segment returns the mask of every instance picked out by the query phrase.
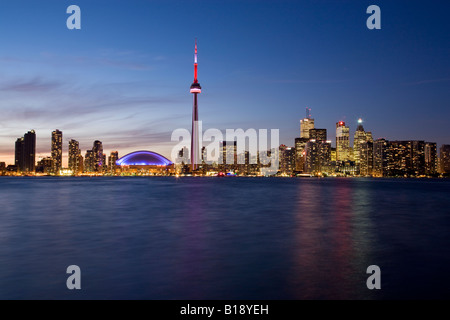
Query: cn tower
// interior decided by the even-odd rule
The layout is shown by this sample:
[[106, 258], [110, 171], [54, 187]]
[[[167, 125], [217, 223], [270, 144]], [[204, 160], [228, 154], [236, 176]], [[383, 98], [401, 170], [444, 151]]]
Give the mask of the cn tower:
[[198, 110], [198, 100], [197, 96], [201, 91], [201, 87], [197, 79], [197, 68], [198, 64], [197, 55], [197, 40], [195, 40], [195, 44], [194, 67], [194, 81], [191, 86], [190, 91], [193, 95], [193, 107], [192, 120], [191, 153], [191, 171], [195, 171], [198, 167], [200, 157], [199, 146]]

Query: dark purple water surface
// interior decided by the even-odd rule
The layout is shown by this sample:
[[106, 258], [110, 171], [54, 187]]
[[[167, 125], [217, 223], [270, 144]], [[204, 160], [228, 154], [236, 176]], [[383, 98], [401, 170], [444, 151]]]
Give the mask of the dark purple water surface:
[[[375, 299], [450, 298], [450, 180], [391, 179], [228, 178], [14, 178], [0, 177], [0, 299]], [[369, 265], [378, 265], [381, 269], [382, 290], [372, 291], [366, 288], [366, 270]], [[66, 268], [70, 265], [80, 265], [82, 290], [72, 291], [66, 288]]]

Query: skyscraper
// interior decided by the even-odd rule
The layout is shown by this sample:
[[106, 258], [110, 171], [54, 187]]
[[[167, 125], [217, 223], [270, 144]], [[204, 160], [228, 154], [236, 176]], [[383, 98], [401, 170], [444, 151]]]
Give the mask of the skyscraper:
[[36, 166], [36, 161], [35, 157], [36, 149], [36, 135], [34, 130], [31, 130], [24, 135], [24, 137], [17, 139], [15, 145], [15, 164], [17, 168], [18, 172], [30, 173], [35, 172]]
[[425, 141], [390, 141], [388, 144], [388, 176], [421, 176], [425, 174]]
[[360, 150], [360, 144], [368, 142], [373, 142], [372, 133], [370, 132], [365, 132], [365, 131], [362, 124], [362, 119], [358, 119], [358, 125], [354, 135], [354, 144], [353, 151], [355, 164], [358, 166], [360, 163], [360, 157], [361, 159]]
[[23, 151], [24, 161], [24, 167], [23, 171], [28, 172], [35, 172], [36, 162], [36, 135], [34, 130], [31, 130], [24, 135], [24, 143], [23, 147], [24, 147]]
[[193, 104], [192, 121], [191, 144], [191, 170], [194, 171], [198, 168], [198, 164], [201, 158], [200, 155], [199, 137], [198, 118], [198, 104], [197, 95], [201, 93], [201, 87], [198, 82], [197, 75], [197, 67], [198, 63], [197, 58], [197, 39], [195, 42], [194, 68], [194, 81], [190, 87], [190, 91], [193, 95]]
[[328, 171], [331, 159], [331, 141], [310, 139], [307, 143], [305, 149], [306, 154], [305, 159], [305, 172], [312, 174], [322, 174]]
[[421, 176], [425, 175], [425, 141], [412, 141], [412, 151], [411, 149], [412, 155], [412, 167], [413, 175], [416, 176]]
[[346, 161], [350, 160], [350, 150], [349, 131], [349, 127], [345, 126], [345, 122], [341, 121], [336, 123], [336, 155], [337, 161]]
[[72, 174], [76, 175], [82, 172], [82, 168], [80, 168], [80, 161], [81, 151], [79, 147], [79, 142], [73, 139], [69, 141], [69, 155], [68, 164], [69, 168], [72, 172]]
[[303, 172], [305, 170], [306, 156], [305, 148], [307, 143], [309, 140], [309, 138], [296, 138], [295, 141], [295, 171], [299, 172]]
[[309, 141], [305, 144], [305, 172], [312, 174], [322, 174], [327, 171], [330, 164], [331, 158], [331, 142], [327, 140], [327, 133], [326, 129], [310, 129], [310, 137]]
[[314, 119], [312, 118], [311, 117], [309, 108], [306, 108], [306, 117], [300, 120], [300, 138], [310, 139], [310, 130], [313, 129], [314, 129]]
[[450, 145], [442, 145], [440, 149], [440, 173], [447, 176], [450, 175]]
[[94, 168], [92, 168], [94, 172], [101, 172], [103, 171], [104, 161], [103, 149], [102, 142], [97, 140], [95, 140], [93, 146], [92, 151], [93, 167]]
[[93, 150], [87, 150], [85, 155], [84, 164], [84, 172], [90, 173], [94, 172], [94, 163]]
[[437, 174], [437, 143], [427, 142], [425, 144], [425, 174], [429, 176], [432, 176]]
[[388, 160], [388, 141], [382, 138], [375, 140], [373, 146], [373, 176], [378, 177], [380, 177], [387, 176]]
[[116, 163], [119, 158], [118, 153], [118, 151], [112, 151], [108, 159], [108, 162], [109, 172], [114, 175], [115, 174], [118, 167]]
[[58, 174], [62, 167], [62, 132], [57, 129], [56, 130], [52, 132], [52, 137], [51, 154], [53, 161], [53, 172], [54, 174]]
[[280, 161], [279, 160], [280, 166], [280, 172], [284, 175], [291, 175], [295, 169], [295, 148], [289, 147], [285, 145], [280, 145], [279, 149]]
[[18, 138], [15, 143], [15, 166], [17, 167], [17, 171], [20, 172], [23, 170], [24, 166], [23, 148], [24, 144], [24, 138], [22, 137], [20, 138]]
[[360, 142], [359, 145], [358, 149], [359, 165], [359, 174], [362, 176], [369, 176], [373, 175], [373, 158], [374, 144], [372, 139], [369, 140]]

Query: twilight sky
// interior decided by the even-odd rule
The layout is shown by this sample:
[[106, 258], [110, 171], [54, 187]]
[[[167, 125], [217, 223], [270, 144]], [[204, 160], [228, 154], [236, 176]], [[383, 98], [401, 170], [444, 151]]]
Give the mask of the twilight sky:
[[[31, 129], [37, 132], [37, 158], [49, 155], [51, 131], [59, 129], [63, 132], [65, 156], [70, 138], [80, 141], [83, 156], [95, 140], [102, 140], [106, 154], [113, 150], [119, 150], [119, 155], [142, 149], [155, 151], [169, 157], [174, 142], [170, 141], [172, 130], [179, 128], [190, 128], [192, 101], [189, 87], [193, 79], [193, 44], [196, 36], [199, 43], [199, 78], [203, 91], [199, 98], [199, 116], [205, 128], [280, 129], [280, 142], [291, 146], [299, 135], [299, 120], [305, 115], [305, 107], [310, 107], [318, 128], [327, 128], [330, 141], [335, 139], [335, 123], [340, 120], [347, 121], [352, 137], [359, 117], [363, 117], [365, 130], [372, 131], [374, 138], [384, 137], [391, 140], [414, 139], [450, 144], [450, 4], [448, 0], [409, 1], [353, 0], [316, 1], [216, 0], [179, 1], [123, 0], [1, 0], [0, 8], [0, 161], [13, 162], [15, 140]], [[67, 30], [67, 7], [73, 4], [80, 6], [82, 13], [82, 30]], [[372, 4], [381, 6], [382, 30], [368, 30], [366, 8]]]

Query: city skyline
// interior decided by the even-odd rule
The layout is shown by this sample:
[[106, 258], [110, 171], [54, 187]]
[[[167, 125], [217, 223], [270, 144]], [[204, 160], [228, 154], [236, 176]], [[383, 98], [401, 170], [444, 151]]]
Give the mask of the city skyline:
[[[83, 151], [89, 149], [94, 140], [104, 141], [105, 154], [118, 149], [122, 155], [134, 150], [149, 149], [168, 156], [171, 150], [170, 133], [177, 128], [189, 128], [192, 103], [186, 91], [186, 79], [192, 78], [192, 40], [198, 36], [202, 51], [202, 78], [207, 85], [202, 94], [202, 107], [200, 115], [205, 128], [280, 128], [280, 144], [292, 146], [294, 138], [299, 137], [298, 120], [303, 117], [305, 107], [311, 107], [317, 127], [331, 129], [337, 121], [345, 121], [354, 133], [359, 118], [364, 118], [366, 128], [374, 133], [374, 139], [434, 141], [439, 145], [450, 143], [449, 121], [450, 117], [448, 83], [450, 79], [447, 32], [449, 26], [441, 3], [431, 3], [424, 8], [416, 1], [408, 2], [408, 7], [395, 3], [376, 1], [382, 11], [382, 30], [370, 31], [365, 26], [367, 2], [337, 4], [327, 0], [312, 4], [283, 1], [280, 6], [267, 1], [258, 2], [242, 1], [230, 7], [216, 2], [204, 3], [198, 9], [177, 1], [167, 3], [141, 2], [132, 7], [123, 3], [99, 1], [94, 4], [84, 1], [76, 1], [82, 10], [83, 23], [80, 31], [70, 31], [65, 28], [66, 3], [17, 1], [0, 5], [3, 23], [9, 31], [3, 34], [0, 62], [1, 77], [0, 162], [14, 163], [14, 140], [33, 128], [37, 134], [36, 159], [50, 155], [50, 133], [57, 128], [64, 132], [63, 167], [68, 165], [68, 143], [75, 138]], [[199, 26], [193, 30], [179, 29], [194, 22]], [[333, 130], [329, 130], [329, 139], [335, 141]], [[34, 10], [21, 11], [23, 4]], [[135, 23], [120, 24], [121, 19]], [[173, 11], [173, 4], [178, 5], [178, 10]], [[133, 40], [126, 36], [135, 33]]]
[[[332, 141], [328, 140], [327, 129], [314, 127], [315, 119], [311, 117], [308, 107], [306, 117], [300, 120], [299, 130], [301, 137], [295, 138], [293, 146], [282, 145], [269, 147], [279, 149], [278, 170], [271, 175], [292, 176], [304, 175], [365, 176], [381, 177], [388, 176], [403, 177], [407, 176], [426, 177], [448, 176], [450, 169], [450, 144], [437, 145], [437, 143], [423, 140], [388, 140], [384, 138], [373, 139], [372, 132], [364, 130], [362, 118], [358, 120], [358, 126], [355, 131], [353, 145], [349, 143], [350, 133], [349, 127], [342, 121], [336, 122], [336, 138], [335, 147], [332, 147]], [[103, 174], [111, 175], [135, 173], [153, 174], [157, 173], [167, 175], [193, 173], [204, 175], [208, 173], [227, 173], [243, 175], [265, 175], [258, 159], [253, 166], [250, 159], [257, 156], [246, 150], [242, 153], [237, 153], [237, 141], [223, 141], [218, 162], [211, 165], [202, 162], [198, 169], [191, 166], [183, 154], [189, 150], [185, 147], [177, 153], [179, 158], [170, 160], [152, 151], [134, 151], [121, 158], [118, 151], [111, 151], [109, 158], [101, 141], [95, 140], [91, 149], [87, 150], [84, 158], [78, 141], [71, 139], [68, 146], [68, 167], [63, 167], [61, 162], [63, 132], [57, 129], [52, 132], [50, 157], [36, 159], [36, 134], [33, 129], [17, 139], [15, 143], [15, 163], [7, 168], [5, 162], [0, 162], [2, 173], [8, 172], [28, 175], [35, 173], [57, 175]], [[132, 155], [147, 154], [163, 159], [162, 171], [142, 158], [122, 167]], [[234, 162], [228, 163], [229, 152]], [[202, 146], [202, 154], [206, 155], [203, 150], [209, 146]], [[175, 167], [168, 165], [177, 163]], [[189, 170], [184, 166], [189, 164]], [[209, 160], [202, 156], [202, 160]], [[196, 104], [194, 103], [194, 116]]]

